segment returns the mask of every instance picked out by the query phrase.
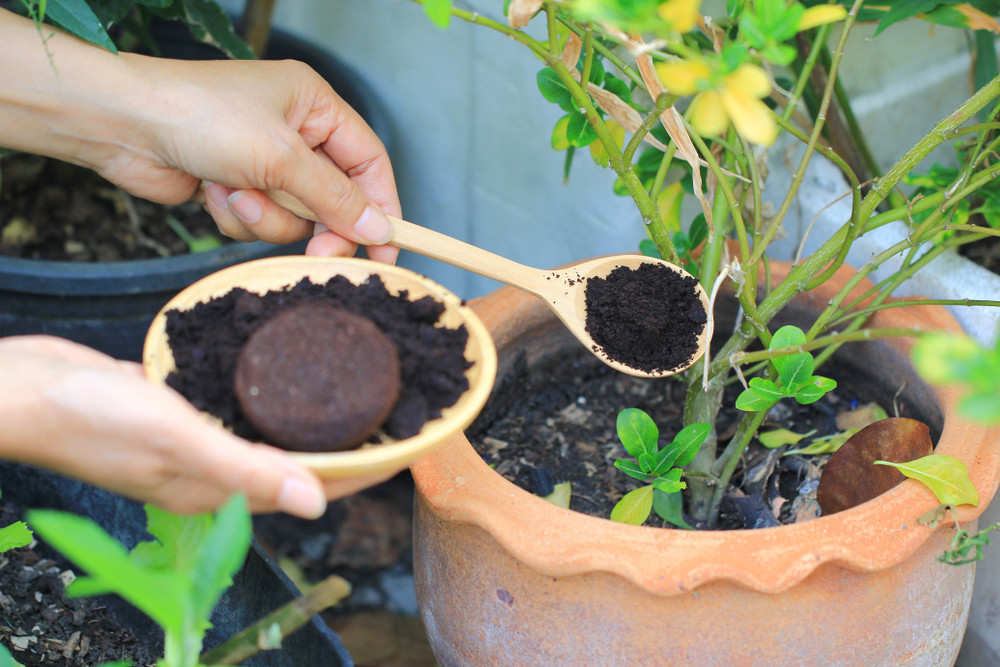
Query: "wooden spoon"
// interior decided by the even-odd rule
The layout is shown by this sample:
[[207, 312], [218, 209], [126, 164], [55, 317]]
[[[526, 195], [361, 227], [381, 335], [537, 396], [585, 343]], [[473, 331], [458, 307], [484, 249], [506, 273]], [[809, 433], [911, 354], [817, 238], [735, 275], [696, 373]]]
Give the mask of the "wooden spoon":
[[[586, 289], [588, 280], [597, 277], [604, 278], [615, 269], [623, 266], [634, 269], [648, 263], [661, 264], [684, 276], [690, 276], [683, 269], [663, 260], [639, 255], [612, 255], [586, 261], [555, 270], [541, 270], [521, 264], [446, 235], [391, 216], [387, 216], [394, 230], [390, 244], [452, 265], [521, 289], [543, 300], [582, 344], [605, 363], [620, 372], [639, 377], [666, 377], [687, 369], [704, 354], [711, 325], [707, 322], [699, 334], [695, 351], [687, 361], [673, 368], [648, 371], [635, 368], [609, 356], [587, 330]], [[302, 218], [318, 222], [318, 217], [298, 199], [282, 191], [266, 189], [265, 194], [277, 203]], [[696, 291], [707, 315], [710, 311], [708, 298], [702, 286], [696, 282]]]

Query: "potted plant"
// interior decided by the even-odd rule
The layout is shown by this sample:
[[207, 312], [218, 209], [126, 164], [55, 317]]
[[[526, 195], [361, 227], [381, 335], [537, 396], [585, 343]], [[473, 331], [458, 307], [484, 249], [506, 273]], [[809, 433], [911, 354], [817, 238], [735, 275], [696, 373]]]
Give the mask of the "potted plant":
[[[837, 71], [850, 29], [859, 18], [879, 18], [885, 26], [918, 10], [906, 3], [837, 7], [765, 1], [727, 3], [726, 11], [708, 20], [690, 3], [510, 1], [505, 22], [439, 2], [422, 4], [441, 25], [455, 18], [492, 29], [525, 46], [545, 64], [537, 79], [542, 95], [566, 111], [553, 130], [552, 144], [570, 155], [582, 147], [617, 173], [617, 190], [633, 198], [650, 235], [643, 249], [688, 268], [713, 295], [729, 283], [741, 317], [729, 328], [719, 307], [715, 312], [717, 338], [710, 354], [681, 379], [686, 395], [681, 426], [708, 425], [681, 477], [656, 470], [668, 449], [622, 441], [636, 461], [617, 466], [650, 487], [624, 516], [646, 518], [651, 504], [664, 522], [706, 526], [698, 531], [627, 525], [564, 510], [506, 481], [461, 437], [416, 463], [415, 573], [427, 633], [442, 664], [509, 662], [519, 664], [600, 661], [604, 664], [652, 663], [895, 664], [950, 664], [957, 655], [968, 612], [973, 572], [937, 562], [959, 530], [974, 532], [977, 518], [998, 487], [997, 430], [968, 423], [952, 411], [958, 396], [951, 390], [929, 390], [907, 360], [911, 339], [929, 328], [958, 331], [939, 298], [916, 305], [890, 299], [894, 290], [943, 250], [993, 232], [952, 223], [943, 204], [977, 191], [993, 179], [992, 125], [964, 127], [980, 111], [990, 112], [1000, 90], [994, 78], [871, 183], [858, 175], [866, 161], [843, 155], [843, 134], [828, 126], [844, 109], [837, 101]], [[863, 340], [874, 355], [851, 363], [851, 369], [878, 368], [876, 376], [899, 390], [933, 431], [940, 412], [936, 454], [956, 457], [967, 469], [978, 498], [942, 499], [917, 482], [905, 482], [860, 505], [807, 522], [746, 532], [714, 530], [735, 473], [746, 477], [745, 455], [757, 447], [759, 427], [780, 398], [809, 404], [833, 386], [812, 369], [846, 367], [848, 358], [832, 356], [842, 345]], [[810, 255], [782, 267], [766, 255], [798, 193], [813, 155], [828, 157], [850, 182], [850, 212]], [[561, 346], [559, 325], [536, 303], [503, 290], [474, 304], [498, 341], [502, 377], [517, 377], [518, 359], [543, 359]], [[977, 138], [958, 185], [909, 203], [893, 190], [929, 151], [966, 132]], [[804, 148], [773, 211], [760, 204], [767, 179], [760, 153], [781, 133]], [[844, 263], [852, 244], [890, 221], [926, 213], [904, 237], [851, 270]], [[727, 384], [753, 376], [735, 404], [745, 414], [725, 441], [716, 426]], [[960, 23], [983, 18], [979, 12], [956, 2], [923, 17]], [[702, 210], [698, 221], [681, 221], [681, 193], [691, 191]], [[865, 279], [895, 257], [896, 271], [874, 284]], [[961, 505], [947, 522], [930, 513], [943, 504]], [[840, 23], [840, 36], [828, 46], [831, 21]], [[711, 637], [689, 631], [712, 627]], [[793, 321], [800, 330], [775, 330]]]
[[[184, 249], [199, 250], [172, 254], [163, 248], [162, 237], [150, 241], [158, 250], [110, 261], [90, 261], [0, 256], [0, 335], [47, 333], [81, 342], [118, 358], [139, 361], [144, 335], [158, 309], [182, 288], [210, 273], [236, 263], [266, 256], [302, 253], [305, 244], [278, 246], [262, 242], [198, 245], [199, 239], [180, 224], [162, 224], [132, 220], [140, 237], [160, 232]], [[191, 59], [253, 57], [253, 52], [234, 32], [229, 19], [214, 2], [206, 3], [117, 3], [64, 0], [47, 3], [45, 16], [74, 33], [107, 48], [116, 48], [112, 35], [124, 47], [151, 50], [164, 56]], [[266, 41], [265, 58], [303, 60], [325, 78], [343, 98], [355, 108], [387, 144], [389, 131], [386, 115], [377, 99], [359, 76], [326, 51], [290, 33], [270, 30], [268, 2], [249, 2], [243, 16], [247, 36], [256, 35], [257, 49]], [[207, 229], [215, 229], [210, 217], [192, 202], [183, 211]], [[82, 12], [101, 15], [100, 28], [88, 31], [85, 23], [75, 23], [70, 19]], [[132, 210], [151, 204], [131, 201], [130, 197], [106, 182], [104, 187]], [[184, 220], [180, 212], [156, 206], [156, 215], [167, 222]], [[16, 239], [19, 215], [10, 214], [0, 225]], [[85, 247], [88, 238], [69, 240]], [[82, 176], [76, 170], [68, 178], [78, 181]], [[112, 202], [97, 199], [113, 211]], [[36, 12], [38, 5], [29, 3], [25, 5]], [[122, 215], [126, 228], [130, 218]], [[42, 221], [28, 221], [42, 226]]]

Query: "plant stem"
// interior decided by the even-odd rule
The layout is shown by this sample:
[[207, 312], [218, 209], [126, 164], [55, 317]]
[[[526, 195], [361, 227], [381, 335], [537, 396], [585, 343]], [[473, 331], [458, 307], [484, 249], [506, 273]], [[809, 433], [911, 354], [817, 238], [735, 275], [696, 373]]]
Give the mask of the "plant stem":
[[316, 614], [342, 600], [350, 591], [350, 587], [344, 579], [336, 575], [332, 575], [315, 586], [309, 593], [286, 604], [216, 647], [201, 655], [201, 663], [207, 665], [238, 665], [262, 650], [258, 644], [258, 639], [276, 625], [282, 638], [287, 637], [304, 625]]

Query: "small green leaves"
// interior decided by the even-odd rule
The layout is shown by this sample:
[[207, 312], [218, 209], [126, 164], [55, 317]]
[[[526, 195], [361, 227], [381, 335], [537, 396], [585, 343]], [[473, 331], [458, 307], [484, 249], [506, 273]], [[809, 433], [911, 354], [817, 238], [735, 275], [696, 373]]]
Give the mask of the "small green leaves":
[[971, 482], [967, 468], [961, 460], [951, 456], [939, 454], [932, 454], [906, 463], [893, 463], [881, 460], [873, 462], [877, 465], [884, 465], [894, 467], [907, 477], [920, 481], [932, 491], [939, 502], [953, 507], [964, 504], [978, 505], [979, 501], [978, 491]]
[[146, 614], [165, 630], [167, 646], [183, 647], [183, 655], [179, 652], [172, 657], [171, 667], [194, 667], [197, 663], [203, 636], [210, 624], [208, 619], [222, 592], [231, 585], [233, 576], [245, 560], [252, 536], [251, 518], [244, 497], [236, 495], [214, 515], [180, 516], [147, 505], [147, 529], [156, 540], [139, 543], [130, 553], [91, 519], [72, 514], [48, 510], [29, 511], [28, 520], [40, 536], [90, 575], [76, 579], [67, 591], [75, 597], [116, 593]]
[[23, 521], [19, 521], [0, 529], [0, 553], [16, 548], [24, 547], [30, 544], [33, 538], [32, 532]]
[[[778, 375], [777, 382], [767, 378], [752, 378], [748, 384], [748, 388], [741, 393], [736, 402], [736, 408], [749, 412], [767, 410], [783, 398], [792, 397], [800, 404], [814, 403], [837, 386], [833, 379], [813, 375], [815, 361], [809, 352], [800, 352], [775, 357], [771, 360]], [[786, 325], [774, 333], [768, 348], [772, 352], [781, 349], [800, 346], [806, 342], [804, 333], [797, 327]]]
[[685, 426], [670, 443], [660, 450], [658, 442], [659, 431], [655, 423], [647, 413], [634, 407], [620, 411], [616, 424], [619, 437], [625, 449], [633, 460], [621, 459], [614, 461], [615, 468], [634, 478], [646, 482], [645, 486], [627, 493], [613, 509], [610, 519], [638, 525], [644, 523], [653, 509], [654, 489], [661, 494], [676, 494], [687, 486], [681, 479], [683, 472], [682, 468], [693, 460], [710, 432], [710, 425], [701, 423]]
[[968, 564], [982, 560], [984, 556], [983, 548], [990, 545], [990, 538], [989, 533], [1000, 528], [1000, 524], [995, 524], [974, 534], [964, 529], [958, 530], [952, 540], [949, 550], [945, 551], [937, 560], [942, 563], [956, 566]]

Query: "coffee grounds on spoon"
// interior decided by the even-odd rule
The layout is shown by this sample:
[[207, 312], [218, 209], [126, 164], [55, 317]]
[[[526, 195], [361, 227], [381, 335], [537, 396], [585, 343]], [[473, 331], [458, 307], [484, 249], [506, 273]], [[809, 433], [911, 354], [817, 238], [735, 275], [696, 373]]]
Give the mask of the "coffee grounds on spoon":
[[216, 417], [237, 435], [252, 441], [267, 441], [243, 414], [232, 390], [237, 359], [244, 345], [257, 328], [279, 313], [300, 304], [317, 302], [327, 304], [367, 317], [392, 340], [398, 351], [402, 386], [399, 400], [381, 429], [391, 438], [400, 439], [416, 435], [427, 421], [439, 417], [442, 409], [454, 405], [469, 386], [465, 373], [471, 364], [464, 356], [468, 333], [464, 325], [454, 329], [436, 326], [445, 306], [429, 296], [411, 301], [405, 291], [397, 295], [389, 294], [379, 276], [374, 276], [357, 286], [342, 276], [337, 276], [320, 286], [305, 279], [293, 286], [259, 295], [240, 288], [184, 311], [172, 310], [167, 313], [166, 331], [177, 369], [167, 377], [167, 384], [179, 392], [198, 409]]
[[585, 329], [610, 359], [645, 372], [671, 371], [686, 364], [698, 351], [699, 338], [707, 324], [707, 314], [698, 293], [696, 280], [655, 262], [647, 262], [636, 268], [621, 266], [610, 272], [606, 278], [590, 277], [585, 288], [586, 320]]

